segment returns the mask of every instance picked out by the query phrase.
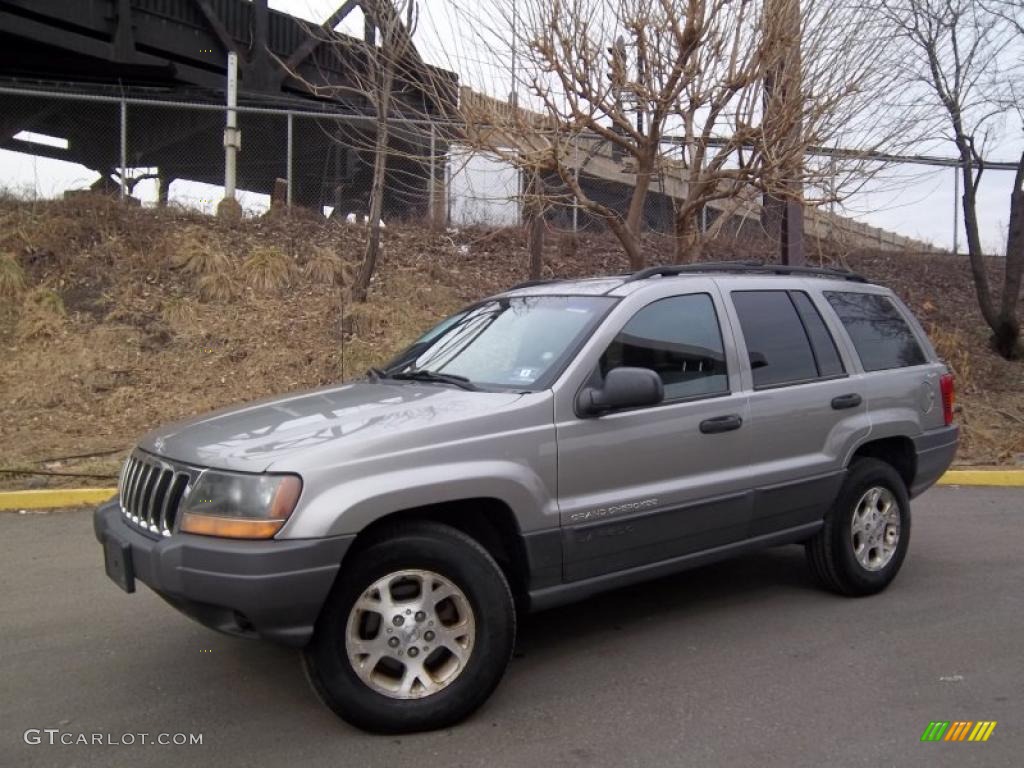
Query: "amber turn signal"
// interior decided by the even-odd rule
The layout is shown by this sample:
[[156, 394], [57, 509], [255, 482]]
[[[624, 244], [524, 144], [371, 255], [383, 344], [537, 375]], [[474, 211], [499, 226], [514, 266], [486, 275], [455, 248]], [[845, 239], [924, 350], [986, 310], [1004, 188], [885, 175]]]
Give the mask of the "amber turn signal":
[[297, 476], [289, 475], [283, 477], [272, 499], [268, 516], [272, 519], [284, 521], [289, 517], [297, 504], [302, 487], [301, 481]]
[[231, 538], [252, 539], [265, 539], [273, 537], [285, 523], [283, 519], [269, 520], [243, 519], [191, 513], [185, 513], [182, 518], [179, 530], [184, 533]]

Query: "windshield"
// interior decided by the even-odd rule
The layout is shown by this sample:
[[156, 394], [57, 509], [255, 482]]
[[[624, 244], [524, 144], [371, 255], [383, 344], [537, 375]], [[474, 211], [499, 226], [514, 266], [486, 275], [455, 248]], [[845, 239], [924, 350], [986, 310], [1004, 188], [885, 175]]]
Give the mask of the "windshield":
[[607, 297], [579, 296], [526, 296], [486, 301], [445, 320], [423, 336], [390, 364], [385, 371], [390, 375], [422, 371], [463, 378], [477, 385], [531, 389], [546, 386], [547, 380], [558, 372], [579, 341], [591, 331], [615, 300]]

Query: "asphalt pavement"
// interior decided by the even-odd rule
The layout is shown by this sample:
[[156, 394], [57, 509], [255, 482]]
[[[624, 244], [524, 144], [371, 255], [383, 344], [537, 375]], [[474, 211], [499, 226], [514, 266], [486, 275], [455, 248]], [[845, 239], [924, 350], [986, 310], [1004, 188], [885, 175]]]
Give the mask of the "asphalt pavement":
[[[818, 590], [808, 578], [800, 547], [783, 547], [615, 592], [523, 620], [515, 659], [493, 698], [472, 719], [450, 730], [398, 738], [367, 735], [344, 724], [320, 704], [304, 679], [297, 651], [217, 635], [180, 615], [142, 585], [128, 596], [107, 579], [88, 510], [30, 514], [0, 513], [0, 765], [7, 766], [388, 766], [530, 766], [1022, 766], [1024, 754], [1024, 489], [946, 487], [932, 490], [914, 503], [912, 543], [901, 574], [884, 594], [864, 599], [841, 598]], [[932, 720], [998, 721], [987, 743], [921, 743], [921, 734]], [[140, 744], [140, 734], [201, 734], [202, 745]]]

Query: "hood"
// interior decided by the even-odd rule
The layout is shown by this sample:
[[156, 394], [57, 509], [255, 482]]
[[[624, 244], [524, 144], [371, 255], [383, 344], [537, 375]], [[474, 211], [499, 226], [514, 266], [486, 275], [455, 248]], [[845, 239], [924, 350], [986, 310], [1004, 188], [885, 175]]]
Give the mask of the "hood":
[[438, 384], [412, 382], [360, 381], [223, 409], [167, 425], [148, 433], [138, 444], [143, 450], [174, 460], [206, 467], [254, 472], [266, 471], [277, 460], [287, 457], [290, 461], [305, 450], [321, 449], [330, 443], [337, 443], [339, 449], [358, 453], [357, 446], [399, 435], [406, 441], [415, 433], [492, 413], [518, 400], [522, 395], [512, 392], [473, 392]]

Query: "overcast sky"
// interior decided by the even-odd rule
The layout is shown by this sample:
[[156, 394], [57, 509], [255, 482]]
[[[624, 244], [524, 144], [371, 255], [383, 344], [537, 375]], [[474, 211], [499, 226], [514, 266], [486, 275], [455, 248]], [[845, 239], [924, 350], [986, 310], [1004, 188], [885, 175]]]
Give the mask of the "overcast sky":
[[[837, 211], [874, 225], [950, 248], [953, 241], [953, 224], [956, 207], [954, 170], [908, 165], [891, 170], [873, 192], [859, 194], [846, 202], [844, 209]], [[466, 22], [451, 12], [452, 0], [420, 0], [420, 19], [416, 37], [422, 53], [429, 62], [448, 67], [463, 61], [460, 75], [474, 86], [494, 91], [493, 78], [487, 77], [489, 83], [473, 82], [481, 79], [482, 56], [476, 35], [458, 34], [458, 28]], [[985, 249], [994, 252], [1004, 251], [1013, 173], [1008, 171], [991, 171], [982, 177], [978, 207]], [[270, 0], [271, 7], [314, 22], [323, 22], [341, 4], [339, 0]], [[1005, 126], [1001, 136], [990, 145], [987, 154], [993, 159], [1015, 161], [1024, 149], [1024, 139], [1020, 126], [1011, 122]], [[356, 10], [338, 29], [357, 35], [362, 35], [362, 16]], [[952, 156], [955, 148], [950, 144], [934, 148], [930, 153]], [[960, 231], [960, 247], [965, 248], [962, 225]]]

